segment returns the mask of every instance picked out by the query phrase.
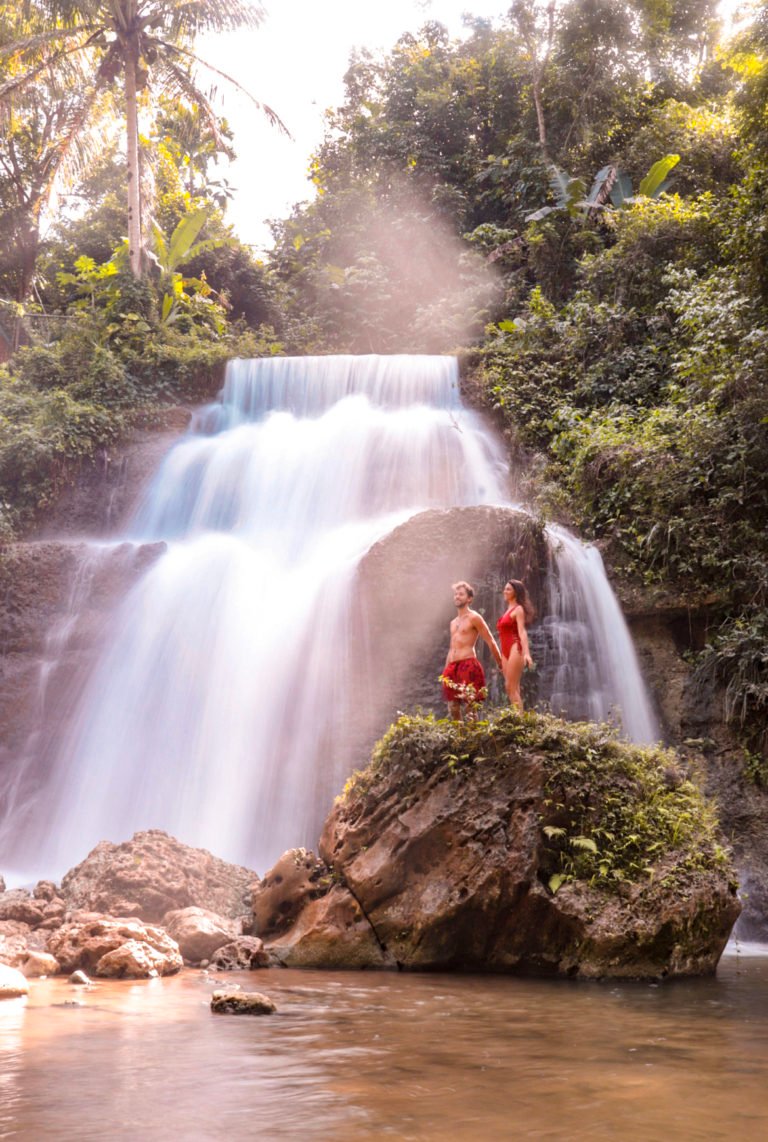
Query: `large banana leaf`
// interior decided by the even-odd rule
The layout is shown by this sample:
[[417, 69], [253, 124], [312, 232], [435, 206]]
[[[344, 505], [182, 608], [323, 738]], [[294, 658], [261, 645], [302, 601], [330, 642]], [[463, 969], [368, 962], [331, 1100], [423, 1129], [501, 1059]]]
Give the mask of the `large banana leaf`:
[[680, 160], [680, 156], [676, 154], [669, 154], [653, 164], [639, 186], [639, 194], [649, 197], [657, 197], [669, 183], [667, 181], [667, 176]]

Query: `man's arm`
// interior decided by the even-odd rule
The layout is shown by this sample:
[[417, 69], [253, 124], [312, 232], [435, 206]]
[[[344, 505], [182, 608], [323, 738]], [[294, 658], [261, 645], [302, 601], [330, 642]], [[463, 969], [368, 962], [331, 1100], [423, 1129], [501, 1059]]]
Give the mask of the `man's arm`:
[[488, 627], [481, 615], [476, 614], [474, 620], [474, 625], [478, 634], [485, 642], [489, 648], [499, 669], [502, 669], [502, 657], [499, 648]]

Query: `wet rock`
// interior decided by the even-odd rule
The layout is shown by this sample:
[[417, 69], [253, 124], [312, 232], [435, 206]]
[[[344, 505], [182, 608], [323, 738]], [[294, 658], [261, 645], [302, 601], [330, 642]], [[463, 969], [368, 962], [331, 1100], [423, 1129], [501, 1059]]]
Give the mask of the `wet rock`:
[[69, 977], [68, 981], [71, 985], [78, 986], [91, 986], [92, 982], [88, 975], [84, 972], [80, 970], [75, 970]]
[[71, 908], [85, 909], [113, 916], [131, 916], [159, 923], [168, 912], [195, 906], [225, 917], [237, 917], [250, 907], [251, 887], [258, 879], [257, 874], [245, 868], [228, 863], [204, 850], [188, 847], [159, 829], [135, 833], [132, 839], [121, 844], [100, 842], [85, 859], [62, 879], [62, 894]]
[[211, 1010], [216, 1013], [263, 1015], [274, 1014], [277, 1010], [276, 1006], [266, 995], [254, 992], [250, 993], [237, 991], [218, 990], [213, 993], [211, 1001]]
[[[712, 973], [739, 912], [731, 868], [719, 853], [703, 809], [700, 839], [687, 841], [700, 872], [688, 866], [685, 846], [654, 856], [653, 877], [637, 873], [617, 892], [580, 879], [551, 886], [553, 850], [542, 828], [552, 812], [545, 787], [550, 774], [574, 783], [554, 798], [565, 803], [563, 820], [577, 819], [586, 778], [582, 769], [564, 770], [570, 750], [576, 760], [588, 748], [605, 786], [595, 785], [591, 819], [600, 822], [600, 789], [615, 790], [633, 799], [630, 813], [643, 814], [645, 789], [663, 790], [668, 814], [689, 813], [693, 804], [690, 785], [685, 795], [663, 782], [670, 755], [661, 753], [654, 762], [644, 753], [608, 740], [600, 728], [572, 727], [553, 718], [500, 714], [494, 726], [468, 731], [426, 719], [403, 720], [391, 733], [372, 766], [351, 783], [327, 820], [319, 851], [339, 884], [322, 899], [307, 903], [290, 929], [268, 946], [278, 956], [281, 944], [300, 953], [305, 936], [310, 957], [285, 960], [295, 965], [340, 966], [344, 916], [350, 951], [357, 955], [366, 923], [383, 950], [379, 960], [417, 969], [489, 970], [560, 976], [656, 978], [667, 976]], [[347, 890], [359, 911], [353, 912]]]
[[34, 899], [29, 891], [25, 889], [15, 889], [4, 892], [0, 898], [0, 921], [17, 921], [35, 927], [41, 923], [44, 917], [45, 909], [45, 902]]
[[53, 930], [61, 926], [66, 917], [67, 909], [65, 902], [59, 898], [45, 903], [41, 920], [38, 926], [39, 931], [49, 930]]
[[163, 410], [157, 424], [136, 430], [131, 437], [110, 450], [101, 449], [92, 458], [84, 459], [71, 481], [62, 491], [54, 505], [40, 517], [37, 533], [43, 536], [102, 536], [113, 534], [130, 512], [148, 481], [154, 476], [164, 455], [186, 429], [192, 412], [189, 408], [169, 406]]
[[209, 962], [201, 965], [209, 967], [213, 970], [253, 970], [270, 966], [271, 960], [269, 953], [265, 950], [263, 941], [257, 937], [249, 936], [241, 936], [216, 950]]
[[287, 850], [253, 890], [253, 914], [250, 932], [265, 939], [288, 929], [307, 903], [325, 894], [331, 886], [331, 876], [328, 866], [312, 852], [302, 848]]
[[0, 1000], [19, 997], [28, 994], [29, 988], [27, 980], [20, 970], [0, 962]]
[[193, 964], [198, 964], [205, 959], [209, 959], [215, 951], [231, 941], [239, 932], [236, 923], [207, 910], [195, 906], [169, 912], [163, 919], [162, 924], [172, 939], [176, 941], [184, 959]]
[[[131, 944], [130, 952], [126, 957], [108, 960], [106, 967], [107, 973], [114, 973], [116, 963], [120, 968], [119, 974], [128, 974], [132, 958], [140, 975], [146, 974], [144, 967], [149, 965], [163, 975], [173, 973], [181, 969], [183, 961], [177, 944], [160, 928], [144, 924], [137, 920], [102, 917], [96, 920], [68, 923], [49, 937], [48, 950], [60, 962], [62, 972], [71, 972], [78, 969], [98, 975], [102, 974], [100, 969], [102, 959], [126, 944]], [[134, 945], [146, 945], [146, 955], [138, 957]]]
[[29, 953], [29, 943], [32, 932], [30, 925], [18, 921], [9, 920], [0, 922], [0, 962], [16, 967], [20, 966], [25, 960]]
[[26, 978], [32, 978], [44, 976], [56, 975], [60, 971], [58, 962], [53, 956], [48, 953], [37, 951], [31, 951], [22, 965], [21, 969]]
[[307, 902], [290, 928], [280, 936], [269, 941], [267, 949], [273, 963], [285, 967], [365, 970], [363, 969], [396, 967], [395, 959], [383, 948], [357, 902], [347, 888], [335, 885], [324, 897]]
[[182, 967], [180, 954], [171, 950], [160, 950], [141, 940], [128, 940], [112, 951], [103, 955], [96, 965], [95, 972], [96, 976], [102, 978], [148, 978], [175, 973]]

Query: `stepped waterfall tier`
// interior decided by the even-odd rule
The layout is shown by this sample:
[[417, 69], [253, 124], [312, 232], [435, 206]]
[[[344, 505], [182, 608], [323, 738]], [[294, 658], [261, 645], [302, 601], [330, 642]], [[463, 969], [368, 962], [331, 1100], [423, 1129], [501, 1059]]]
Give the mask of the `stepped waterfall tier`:
[[[100, 839], [121, 840], [138, 829], [159, 828], [230, 859], [264, 869], [288, 846], [315, 844], [320, 824], [351, 769], [348, 743], [360, 701], [355, 686], [361, 663], [359, 607], [351, 605], [359, 562], [376, 543], [422, 511], [510, 504], [504, 447], [478, 415], [461, 405], [457, 363], [450, 357], [363, 357], [257, 359], [230, 363], [220, 400], [197, 413], [190, 430], [168, 453], [123, 539], [167, 546], [124, 598], [111, 624], [110, 635], [57, 742], [45, 780], [7, 804], [2, 843], [6, 867], [23, 850], [23, 866], [61, 872]], [[628, 633], [596, 552], [559, 529], [549, 529], [550, 565], [534, 646], [540, 672], [539, 697], [557, 713], [594, 719], [616, 716], [634, 741], [653, 741], [658, 733]], [[429, 585], [445, 603], [445, 621], [451, 617], [449, 581]], [[370, 670], [398, 671], [407, 664], [377, 662], [368, 656]], [[442, 621], [433, 632], [436, 646], [444, 647], [448, 633]]]

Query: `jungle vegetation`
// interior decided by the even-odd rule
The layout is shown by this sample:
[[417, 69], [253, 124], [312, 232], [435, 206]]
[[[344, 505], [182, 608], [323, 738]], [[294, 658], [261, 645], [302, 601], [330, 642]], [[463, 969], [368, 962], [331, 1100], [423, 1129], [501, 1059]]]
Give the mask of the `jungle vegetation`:
[[[473, 399], [494, 414], [528, 474], [528, 497], [543, 512], [598, 540], [614, 573], [626, 582], [709, 611], [710, 637], [699, 670], [728, 686], [730, 714], [754, 748], [765, 748], [768, 702], [768, 6], [761, 1], [726, 41], [712, 0], [515, 0], [500, 23], [467, 17], [466, 35], [454, 41], [433, 21], [379, 57], [360, 50], [349, 63], [343, 104], [328, 114], [326, 136], [310, 162], [311, 196], [274, 225], [274, 250], [259, 264], [226, 225], [227, 188], [218, 165], [238, 147], [225, 125], [148, 44], [138, 98], [152, 127], [136, 141], [140, 178], [112, 141], [109, 124], [126, 113], [125, 40], [104, 24], [124, 3], [13, 0], [0, 14], [0, 318], [9, 358], [0, 375], [0, 528], [18, 533], [67, 477], [72, 461], [110, 443], [157, 404], [210, 388], [217, 366], [235, 352], [460, 352]], [[261, 8], [236, 0], [141, 0], [143, 15], [166, 20], [174, 67], [183, 71], [198, 27], [258, 21]], [[101, 27], [86, 51], [63, 60], [51, 54], [77, 22]], [[127, 183], [142, 187], [140, 260], [130, 258]], [[72, 74], [77, 67], [90, 77], [88, 116]], [[56, 223], [42, 241], [38, 221], [46, 210]]]

